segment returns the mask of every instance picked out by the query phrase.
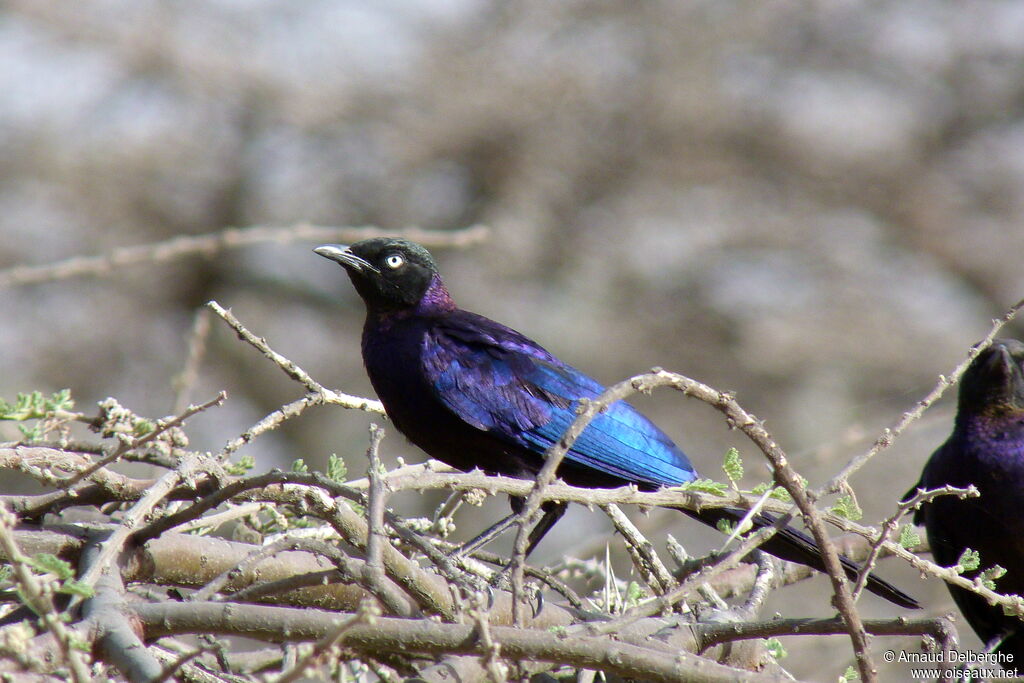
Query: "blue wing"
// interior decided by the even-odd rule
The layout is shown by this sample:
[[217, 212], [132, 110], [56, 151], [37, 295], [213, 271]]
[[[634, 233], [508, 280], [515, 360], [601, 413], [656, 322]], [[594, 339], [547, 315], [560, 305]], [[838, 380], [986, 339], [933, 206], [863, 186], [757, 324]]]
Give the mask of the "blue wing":
[[[432, 352], [423, 354], [425, 371], [442, 404], [470, 425], [542, 455], [562, 435], [575, 418], [579, 398], [596, 399], [605, 389], [600, 383], [562, 362], [521, 334], [481, 316], [460, 311], [434, 326], [427, 336]], [[620, 401], [595, 417], [567, 454], [566, 459], [627, 481], [658, 486], [675, 485], [695, 479], [697, 474], [685, 454], [656, 426], [626, 402]]]

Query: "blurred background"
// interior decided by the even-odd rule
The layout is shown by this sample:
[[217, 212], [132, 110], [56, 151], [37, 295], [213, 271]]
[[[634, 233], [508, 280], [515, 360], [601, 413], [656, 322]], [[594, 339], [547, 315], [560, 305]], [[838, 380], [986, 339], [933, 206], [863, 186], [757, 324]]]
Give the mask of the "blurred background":
[[[1024, 5], [1013, 0], [852, 2], [675, 0], [585, 2], [417, 0], [273, 2], [5, 0], [0, 6], [0, 265], [40, 264], [234, 226], [314, 224], [450, 230], [480, 222], [492, 227], [489, 240], [467, 249], [434, 249], [450, 289], [461, 305], [514, 326], [605, 383], [660, 365], [738, 394], [741, 404], [761, 417], [812, 484], [824, 482], [955, 366], [996, 316], [1024, 295]], [[0, 290], [0, 396], [70, 387], [81, 410], [110, 395], [144, 416], [171, 413], [194, 313], [213, 298], [327, 386], [372, 396], [358, 353], [363, 308], [340, 269], [310, 253], [315, 244], [267, 245], [121, 269], [112, 274]], [[194, 447], [215, 450], [279, 405], [300, 396], [299, 388], [216, 321], [191, 399], [199, 402], [226, 388], [230, 401], [190, 422]], [[368, 416], [324, 407], [247, 447], [261, 471], [301, 457], [319, 468], [331, 451], [345, 456], [351, 473], [362, 471]], [[949, 397], [853, 480], [869, 524], [887, 515], [950, 429], [953, 403]], [[760, 458], [707, 407], [666, 391], [637, 401], [714, 478], [728, 445], [741, 447], [753, 482], [764, 478]], [[603, 555], [609, 529], [600, 514], [577, 510], [540, 546], [539, 561], [584, 551]], [[796, 675], [832, 680], [852, 662], [847, 641], [787, 639]], [[954, 610], [943, 586], [890, 563], [882, 569], [939, 614]], [[669, 512], [640, 518], [647, 532], [670, 530], [696, 552], [722, 542]], [[828, 614], [827, 602], [792, 598], [825, 594], [827, 581], [785, 591], [777, 609], [791, 615]], [[421, 455], [393, 433], [385, 443], [386, 457], [418, 461]], [[866, 597], [865, 614], [894, 615], [887, 605]], [[485, 514], [504, 514], [503, 501]]]

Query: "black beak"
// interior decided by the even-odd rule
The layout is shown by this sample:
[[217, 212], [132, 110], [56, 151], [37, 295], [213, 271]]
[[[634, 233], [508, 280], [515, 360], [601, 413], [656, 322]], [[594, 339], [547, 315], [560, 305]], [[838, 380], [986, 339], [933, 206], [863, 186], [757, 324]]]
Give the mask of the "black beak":
[[316, 254], [338, 263], [347, 269], [353, 269], [357, 272], [369, 271], [379, 274], [379, 270], [366, 260], [352, 253], [347, 245], [326, 244], [318, 247], [313, 250]]

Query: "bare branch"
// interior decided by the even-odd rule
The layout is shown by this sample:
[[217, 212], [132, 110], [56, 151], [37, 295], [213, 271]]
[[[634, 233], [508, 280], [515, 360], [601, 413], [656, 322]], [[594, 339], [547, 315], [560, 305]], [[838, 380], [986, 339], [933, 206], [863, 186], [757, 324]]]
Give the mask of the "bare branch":
[[[762, 622], [713, 624], [709, 623], [698, 625], [699, 637], [706, 648], [721, 643], [739, 639], [761, 638], [804, 635], [838, 635], [847, 633], [847, 628], [840, 618], [825, 619], [774, 619]], [[904, 635], [930, 635], [943, 645], [943, 650], [949, 650], [956, 641], [956, 629], [948, 618], [941, 617], [912, 620], [900, 617], [893, 619], [864, 620], [864, 625], [867, 632], [873, 635], [897, 636]]]
[[351, 409], [384, 414], [383, 404], [373, 399], [363, 398], [327, 389], [313, 378], [297, 364], [272, 349], [264, 338], [258, 337], [251, 332], [228, 310], [215, 301], [210, 301], [206, 304], [235, 331], [238, 337], [258, 350], [291, 378], [305, 387], [309, 394], [274, 411], [241, 435], [226, 444], [219, 455], [222, 460], [260, 435], [277, 427], [286, 420], [298, 416], [309, 406], [331, 404]]
[[[112, 563], [96, 581], [95, 595], [83, 602], [82, 611], [85, 622], [95, 634], [95, 646], [104, 661], [111, 663], [130, 681], [151, 681], [162, 675], [163, 668], [159, 661], [149, 652], [139, 636], [133, 629], [133, 622], [127, 618], [129, 614], [120, 570], [116, 563]], [[102, 552], [100, 544], [90, 541], [81, 555], [80, 564], [95, 566], [100, 560], [95, 556]]]
[[382, 559], [385, 546], [390, 546], [384, 528], [384, 520], [387, 490], [381, 479], [381, 463], [379, 457], [379, 447], [385, 431], [375, 424], [369, 426], [370, 442], [367, 452], [368, 464], [367, 473], [369, 481], [367, 511], [368, 534], [366, 545], [366, 562], [363, 568], [363, 579], [372, 592], [383, 583], [385, 576]]
[[[646, 647], [605, 638], [558, 636], [546, 630], [492, 626], [489, 633], [506, 659], [555, 662], [583, 668], [596, 669], [652, 681], [756, 682], [781, 681], [781, 677], [726, 667], [685, 652], [653, 646]], [[135, 612], [146, 628], [148, 637], [193, 632], [231, 633], [278, 642], [286, 632], [292, 639], [316, 639], [338, 629], [338, 615], [311, 610], [300, 610], [250, 605], [229, 605], [221, 603], [162, 603], [136, 605]], [[486, 648], [474, 635], [475, 625], [438, 623], [425, 620], [408, 620], [378, 617], [371, 623], [347, 623], [337, 645], [362, 653], [399, 652], [427, 656], [447, 654], [486, 655]]]

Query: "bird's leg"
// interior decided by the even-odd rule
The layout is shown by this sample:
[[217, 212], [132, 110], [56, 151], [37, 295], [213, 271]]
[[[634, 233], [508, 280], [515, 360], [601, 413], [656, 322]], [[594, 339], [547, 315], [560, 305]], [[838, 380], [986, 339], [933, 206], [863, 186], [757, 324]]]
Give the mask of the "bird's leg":
[[565, 514], [568, 504], [563, 502], [556, 502], [550, 501], [542, 505], [544, 515], [530, 533], [529, 540], [525, 555], [529, 556], [546, 534], [560, 519]]
[[[523, 508], [524, 499], [520, 497], [510, 497], [510, 503], [513, 513], [499, 521], [471, 540], [467, 542], [451, 553], [451, 557], [469, 555], [492, 541], [514, 525]], [[547, 502], [541, 506], [545, 514], [530, 533], [526, 555], [530, 554], [546, 534], [564, 514], [567, 508], [567, 503]]]
[[457, 557], [469, 555], [478, 550], [492, 541], [503, 533], [514, 524], [517, 518], [517, 513], [512, 513], [494, 524], [477, 536], [463, 544], [458, 548], [450, 553], [450, 557]]

